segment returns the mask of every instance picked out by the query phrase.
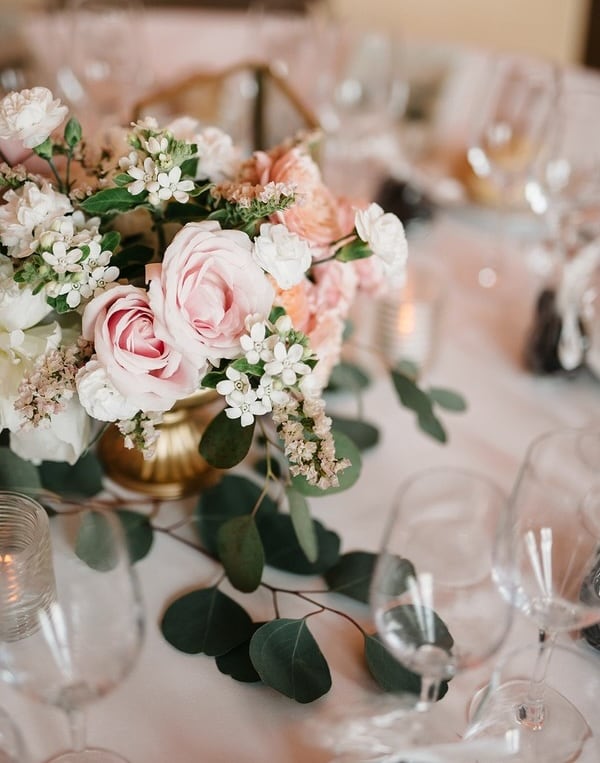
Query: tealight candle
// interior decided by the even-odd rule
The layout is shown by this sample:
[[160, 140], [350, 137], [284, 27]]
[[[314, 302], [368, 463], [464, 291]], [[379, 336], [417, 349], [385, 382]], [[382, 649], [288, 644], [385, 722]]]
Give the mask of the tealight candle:
[[15, 492], [0, 491], [0, 640], [11, 641], [27, 637], [37, 630], [39, 622], [38, 615], [41, 609], [47, 608], [54, 597], [55, 588], [51, 557], [49, 524], [47, 514], [41, 505], [27, 496]]

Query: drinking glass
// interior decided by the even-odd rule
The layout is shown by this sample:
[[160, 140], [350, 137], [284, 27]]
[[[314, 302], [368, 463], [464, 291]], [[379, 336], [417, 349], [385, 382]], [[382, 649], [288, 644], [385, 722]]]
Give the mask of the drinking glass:
[[[495, 689], [495, 709], [487, 713], [493, 720], [490, 728], [519, 729], [525, 749], [534, 748], [544, 762], [573, 760], [580, 750], [587, 732], [578, 709], [546, 681], [554, 641], [559, 633], [573, 631], [600, 622], [600, 594], [595, 573], [600, 545], [600, 429], [559, 429], [541, 436], [530, 445], [509, 500], [509, 517], [516, 555], [516, 568], [496, 564], [495, 575], [500, 591], [513, 599], [517, 608], [534, 621], [539, 631], [536, 660], [527, 678], [504, 683]], [[556, 752], [567, 749], [563, 757]]]
[[[24, 637], [0, 642], [0, 669], [4, 680], [32, 698], [58, 707], [67, 713], [71, 728], [72, 749], [51, 759], [53, 763], [123, 763], [123, 758], [110, 751], [85, 747], [84, 707], [116, 687], [131, 670], [139, 653], [143, 634], [143, 612], [137, 580], [131, 565], [122, 527], [115, 514], [92, 508], [60, 511], [49, 521], [56, 594], [51, 602], [35, 609], [36, 624]], [[27, 595], [25, 589], [16, 589], [18, 597]]]
[[449, 681], [460, 671], [480, 665], [501, 646], [511, 623], [513, 609], [510, 600], [502, 596], [495, 583], [493, 572], [500, 563], [505, 570], [510, 568], [511, 538], [506, 520], [506, 496], [491, 480], [475, 472], [449, 467], [440, 467], [423, 470], [408, 478], [399, 489], [385, 530], [372, 581], [370, 601], [379, 637], [394, 657], [405, 667], [421, 676], [421, 692], [406, 731], [409, 742], [431, 742], [431, 716], [426, 713], [439, 695], [442, 682]]
[[[490, 76], [485, 78], [485, 90], [478, 101], [478, 114], [474, 121], [474, 129], [469, 141], [467, 159], [475, 175], [485, 183], [489, 193], [496, 200], [499, 239], [504, 235], [504, 221], [501, 216], [514, 204], [517, 197], [524, 203], [524, 189], [529, 173], [554, 114], [560, 79], [557, 67], [548, 62], [515, 57], [507, 57], [492, 61]], [[496, 283], [499, 264], [497, 242], [493, 256], [479, 272], [479, 283], [485, 287], [491, 287]]]

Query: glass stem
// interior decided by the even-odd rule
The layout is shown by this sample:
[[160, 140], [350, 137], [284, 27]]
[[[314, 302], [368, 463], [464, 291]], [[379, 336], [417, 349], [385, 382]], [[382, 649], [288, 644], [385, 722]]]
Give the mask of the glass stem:
[[71, 743], [73, 752], [80, 752], [84, 750], [86, 746], [86, 731], [85, 712], [78, 708], [71, 708], [67, 713], [71, 737]]
[[531, 678], [526, 699], [517, 709], [518, 719], [520, 723], [533, 730], [541, 730], [544, 720], [544, 698], [547, 670], [553, 651], [556, 634], [549, 634], [543, 630], [539, 630], [539, 646], [538, 653]]
[[432, 704], [437, 698], [439, 691], [440, 679], [424, 676], [421, 677], [421, 687], [419, 699], [416, 706], [416, 710], [419, 712], [424, 712], [428, 711]]

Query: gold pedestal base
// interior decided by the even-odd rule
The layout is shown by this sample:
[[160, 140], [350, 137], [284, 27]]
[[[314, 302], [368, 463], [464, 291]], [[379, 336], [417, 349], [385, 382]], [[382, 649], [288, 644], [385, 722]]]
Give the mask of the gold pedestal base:
[[179, 402], [169, 411], [164, 414], [154, 456], [146, 460], [138, 450], [125, 448], [122, 436], [116, 426], [109, 426], [98, 442], [97, 452], [106, 474], [115, 483], [129, 490], [161, 499], [180, 499], [217, 483], [223, 472], [209, 465], [198, 452], [199, 443], [206, 426], [219, 410], [219, 401], [223, 400], [212, 390], [203, 390]]

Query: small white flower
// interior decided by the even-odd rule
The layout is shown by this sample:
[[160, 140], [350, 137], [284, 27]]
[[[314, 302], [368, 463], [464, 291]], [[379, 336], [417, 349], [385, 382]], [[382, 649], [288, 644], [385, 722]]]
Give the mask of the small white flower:
[[194, 182], [190, 180], [181, 180], [181, 167], [177, 166], [171, 169], [168, 173], [164, 172], [160, 172], [156, 179], [156, 185], [153, 184], [151, 189], [148, 185], [147, 187], [150, 192], [149, 199], [150, 203], [156, 206], [162, 201], [167, 201], [172, 198], [181, 203], [185, 204], [189, 199], [188, 193], [194, 189]]
[[127, 172], [135, 181], [127, 186], [129, 193], [133, 195], [137, 195], [145, 190], [152, 191], [156, 184], [157, 169], [152, 157], [146, 157], [142, 167], [136, 166], [131, 166]]
[[66, 106], [61, 105], [60, 100], [54, 99], [51, 91], [44, 87], [33, 87], [35, 88], [9, 93], [0, 102], [0, 139], [20, 141], [26, 148], [34, 148], [44, 142], [56, 127], [60, 125], [66, 117], [68, 110]]
[[289, 394], [279, 386], [277, 381], [270, 376], [266, 374], [261, 377], [259, 386], [256, 391], [258, 397], [262, 402], [267, 412], [272, 411], [273, 404], [278, 405], [283, 405], [289, 400]]
[[79, 272], [82, 268], [79, 262], [82, 256], [81, 250], [77, 248], [68, 250], [64, 241], [56, 241], [52, 247], [52, 251], [42, 253], [42, 257], [46, 263], [50, 265], [56, 274], [63, 274], [69, 272]]
[[161, 154], [165, 154], [168, 149], [168, 138], [159, 135], [158, 137], [152, 135], [147, 141], [145, 147], [149, 154], [157, 156]]
[[218, 383], [216, 388], [218, 393], [226, 397], [230, 396], [235, 393], [244, 396], [250, 388], [250, 383], [247, 375], [238, 371], [231, 366], [227, 366], [226, 373], [227, 379]]
[[240, 419], [241, 427], [250, 426], [253, 422], [255, 416], [262, 415], [267, 412], [264, 403], [258, 399], [256, 391], [250, 388], [245, 394], [235, 399], [228, 398], [228, 402], [231, 407], [225, 409], [226, 416], [230, 419]]
[[266, 337], [266, 326], [264, 322], [260, 321], [253, 324], [250, 329], [250, 333], [240, 337], [240, 344], [245, 353], [246, 360], [252, 365], [258, 364], [260, 360], [267, 361], [272, 360], [273, 356], [272, 347], [273, 342], [271, 341], [272, 337]]
[[260, 235], [255, 239], [253, 253], [254, 259], [264, 270], [272, 275], [281, 289], [288, 289], [300, 282], [313, 261], [310, 247], [307, 241], [296, 234], [289, 231], [285, 225], [279, 224], [263, 223], [260, 227]]
[[404, 266], [408, 255], [408, 249], [404, 227], [398, 217], [391, 213], [386, 213], [377, 203], [372, 203], [366, 210], [357, 210], [355, 216], [355, 225], [359, 238], [369, 245], [375, 255], [382, 259], [389, 269], [396, 270]]
[[265, 364], [265, 373], [272, 377], [280, 377], [283, 383], [287, 386], [293, 386], [296, 382], [298, 376], [303, 376], [311, 372], [310, 366], [302, 362], [304, 353], [304, 349], [302, 345], [295, 343], [288, 350], [284, 343], [280, 341], [274, 346], [274, 360]]

